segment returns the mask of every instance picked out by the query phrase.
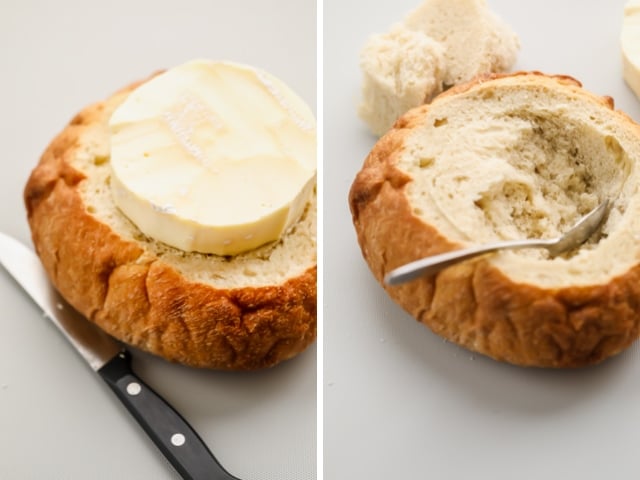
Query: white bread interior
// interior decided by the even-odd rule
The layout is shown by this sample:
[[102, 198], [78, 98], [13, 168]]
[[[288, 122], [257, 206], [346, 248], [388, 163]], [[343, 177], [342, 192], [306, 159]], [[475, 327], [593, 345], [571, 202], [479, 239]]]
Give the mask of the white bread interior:
[[515, 62], [520, 40], [507, 24], [489, 10], [485, 0], [427, 0], [407, 15], [404, 21], [406, 28], [424, 33], [443, 45], [446, 68], [444, 80], [445, 88], [470, 80], [478, 74], [504, 72], [511, 68]]
[[428, 101], [442, 91], [445, 72], [445, 59], [443, 46], [422, 32], [408, 29], [398, 23], [387, 33], [371, 36], [361, 55], [360, 67], [363, 75], [362, 98], [359, 108], [359, 115], [368, 122], [372, 131], [378, 135], [382, 135], [398, 117], [412, 107]]
[[428, 102], [444, 89], [470, 80], [480, 74], [508, 71], [514, 65], [519, 47], [519, 39], [509, 26], [490, 11], [484, 0], [426, 0], [406, 17], [403, 22], [394, 24], [387, 33], [370, 36], [361, 53], [360, 64], [363, 76], [361, 101], [358, 113], [374, 134], [380, 136], [390, 129], [397, 118], [409, 109]]
[[618, 113], [591, 100], [578, 88], [557, 88], [556, 81], [537, 76], [515, 76], [503, 80], [493, 88], [489, 83], [434, 103], [427, 112], [423, 123], [407, 136], [404, 151], [398, 158], [397, 166], [412, 177], [405, 190], [415, 214], [434, 227], [451, 241], [463, 245], [481, 244], [499, 240], [556, 237], [571, 227], [578, 219], [606, 198], [614, 203], [600, 232], [582, 247], [566, 255], [550, 259], [545, 249], [531, 249], [499, 252], [490, 260], [514, 281], [550, 287], [597, 284], [624, 272], [637, 262], [640, 255], [640, 200], [637, 194], [640, 182], [637, 160], [640, 156], [639, 140]]

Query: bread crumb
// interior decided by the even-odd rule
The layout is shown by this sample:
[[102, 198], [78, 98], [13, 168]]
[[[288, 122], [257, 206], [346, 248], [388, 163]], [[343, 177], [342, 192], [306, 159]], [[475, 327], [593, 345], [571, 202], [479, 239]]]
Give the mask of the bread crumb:
[[422, 32], [410, 30], [397, 23], [388, 33], [372, 36], [362, 52], [360, 65], [364, 78], [359, 114], [368, 123], [375, 134], [382, 135], [400, 115], [412, 107], [428, 101], [442, 91], [445, 72], [444, 47]]
[[374, 134], [380, 136], [390, 129], [399, 116], [412, 108], [428, 102], [438, 94], [450, 87], [470, 80], [479, 74], [503, 72], [508, 71], [514, 65], [520, 45], [519, 37], [503, 21], [490, 11], [484, 0], [427, 0], [406, 16], [403, 22], [394, 24], [387, 33], [371, 36], [361, 52], [360, 65], [363, 76], [362, 97], [358, 112]]
[[[400, 156], [398, 166], [413, 178], [407, 189], [413, 214], [434, 225], [449, 238], [464, 244], [477, 244], [529, 238], [554, 238], [564, 233], [605, 198], [618, 198], [630, 174], [632, 163], [619, 138], [605, 130], [599, 132], [580, 110], [569, 114], [565, 109], [569, 96], [563, 92], [538, 92], [533, 84], [521, 85], [517, 92], [506, 87], [494, 88], [485, 82], [482, 87], [432, 103], [423, 120], [424, 126], [407, 137], [406, 152]], [[549, 259], [548, 253], [541, 249], [523, 249], [510, 255], [535, 259]], [[595, 246], [608, 232], [607, 226], [590, 240], [579, 250], [584, 251]], [[617, 219], [615, 209], [609, 214], [610, 224]], [[487, 99], [485, 90], [494, 90], [494, 95]], [[446, 124], [435, 126], [441, 118], [447, 118]], [[577, 254], [577, 250], [566, 254], [565, 259]]]

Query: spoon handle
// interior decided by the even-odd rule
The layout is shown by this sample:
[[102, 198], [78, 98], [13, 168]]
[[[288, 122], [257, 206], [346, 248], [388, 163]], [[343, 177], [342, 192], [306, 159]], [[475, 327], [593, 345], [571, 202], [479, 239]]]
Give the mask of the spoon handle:
[[420, 259], [409, 263], [395, 269], [388, 273], [385, 277], [385, 283], [389, 285], [397, 285], [414, 279], [420, 276], [426, 276], [435, 274], [443, 269], [462, 261], [499, 250], [509, 249], [532, 248], [547, 248], [553, 245], [558, 239], [526, 239], [524, 240], [504, 241], [462, 249]]

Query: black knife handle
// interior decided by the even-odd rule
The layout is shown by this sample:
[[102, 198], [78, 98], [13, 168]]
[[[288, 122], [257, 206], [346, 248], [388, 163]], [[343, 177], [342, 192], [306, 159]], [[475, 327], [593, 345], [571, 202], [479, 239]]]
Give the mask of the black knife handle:
[[216, 459], [203, 441], [183, 417], [156, 393], [136, 376], [131, 367], [131, 358], [129, 352], [123, 351], [98, 370], [98, 372], [173, 466], [185, 480], [240, 480], [227, 472]]

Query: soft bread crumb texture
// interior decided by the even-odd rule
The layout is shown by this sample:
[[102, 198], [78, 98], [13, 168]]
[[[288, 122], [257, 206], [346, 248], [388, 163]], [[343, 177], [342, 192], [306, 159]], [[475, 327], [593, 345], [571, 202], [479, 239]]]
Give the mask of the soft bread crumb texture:
[[398, 23], [387, 33], [372, 36], [362, 52], [360, 65], [363, 76], [362, 97], [359, 112], [360, 116], [369, 122], [371, 129], [379, 135], [388, 130], [395, 119], [411, 108], [426, 102], [442, 91], [445, 71], [445, 59], [443, 46], [422, 32], [408, 29]]
[[124, 342], [172, 361], [198, 367], [233, 370], [250, 370], [272, 366], [303, 351], [316, 338], [316, 214], [315, 193], [300, 221], [293, 226], [281, 240], [247, 253], [231, 257], [182, 252], [145, 236], [114, 206], [110, 192], [109, 141], [107, 123], [110, 115], [135, 84], [102, 102], [88, 107], [76, 116], [51, 144], [32, 173], [25, 188], [25, 201], [34, 245], [52, 282], [69, 303], [107, 332]]
[[364, 257], [380, 282], [391, 269], [426, 256], [496, 240], [555, 237], [568, 229], [582, 216], [606, 198], [613, 204], [600, 231], [582, 247], [554, 259], [542, 250], [505, 251], [456, 265], [433, 277], [427, 277], [396, 287], [385, 287], [394, 300], [437, 333], [472, 350], [519, 365], [564, 367], [595, 363], [626, 348], [638, 335], [640, 312], [640, 195], [639, 148], [640, 128], [628, 116], [613, 110], [612, 99], [594, 96], [569, 77], [553, 77], [533, 72], [510, 75], [488, 75], [443, 93], [430, 104], [409, 111], [375, 146], [354, 182], [349, 196], [353, 218]]
[[390, 128], [398, 117], [409, 109], [430, 101], [433, 97], [449, 87], [468, 81], [480, 74], [508, 71], [514, 65], [520, 45], [518, 37], [502, 20], [490, 11], [484, 0], [427, 0], [406, 16], [403, 22], [394, 24], [388, 32], [371, 36], [361, 52], [360, 63], [363, 76], [362, 99], [359, 108], [359, 116], [367, 123], [374, 134], [382, 135]]
[[518, 37], [507, 24], [491, 11], [484, 0], [427, 0], [407, 15], [404, 22], [408, 29], [424, 33], [443, 45], [446, 69], [443, 81], [447, 88], [470, 80], [480, 74], [504, 72], [513, 66], [520, 46]]

